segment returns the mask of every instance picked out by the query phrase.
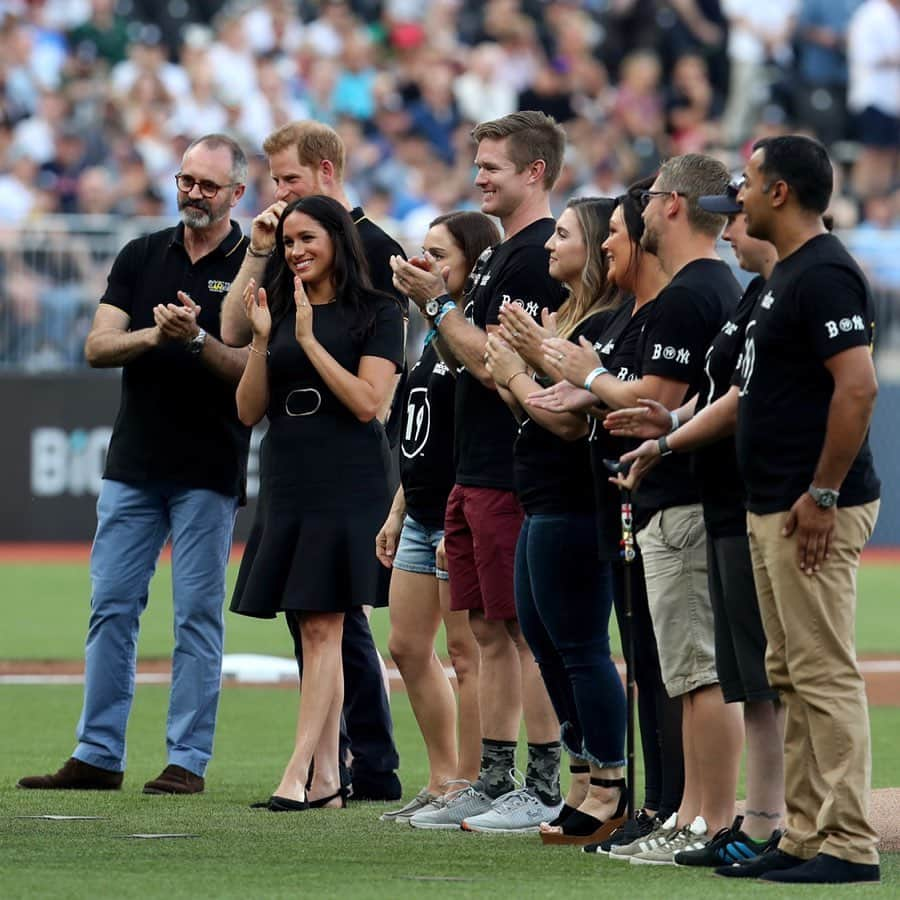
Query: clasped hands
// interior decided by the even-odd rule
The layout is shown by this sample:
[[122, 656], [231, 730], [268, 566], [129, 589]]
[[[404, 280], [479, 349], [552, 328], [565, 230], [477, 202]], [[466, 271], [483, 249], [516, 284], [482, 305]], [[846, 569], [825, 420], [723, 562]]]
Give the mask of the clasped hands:
[[395, 287], [411, 300], [422, 312], [428, 300], [439, 297], [447, 292], [446, 279], [449, 274], [449, 267], [441, 267], [438, 261], [428, 251], [423, 255], [407, 260], [399, 255], [390, 256], [390, 264], [393, 274], [392, 281]]
[[173, 303], [154, 305], [153, 312], [154, 320], [161, 342], [167, 342], [188, 344], [199, 332], [198, 317], [202, 308], [195, 303], [185, 291], [177, 291], [177, 297], [181, 305]]

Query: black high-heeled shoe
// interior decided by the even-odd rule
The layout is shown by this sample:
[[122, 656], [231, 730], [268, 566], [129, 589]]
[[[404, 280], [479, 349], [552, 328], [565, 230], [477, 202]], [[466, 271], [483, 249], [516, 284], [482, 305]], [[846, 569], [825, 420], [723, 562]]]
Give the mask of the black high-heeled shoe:
[[[577, 811], [577, 807], [570, 806], [568, 803], [564, 803], [562, 808], [555, 818], [548, 823], [552, 827], [557, 827], [562, 825], [573, 813]], [[590, 765], [573, 765], [569, 764], [569, 772], [572, 774], [585, 774], [590, 772]]]
[[546, 831], [542, 829], [540, 833], [542, 842], [547, 845], [579, 845], [601, 842], [611, 835], [613, 831], [625, 822], [627, 810], [627, 797], [626, 782], [624, 778], [611, 779], [593, 777], [589, 780], [591, 785], [612, 788], [617, 786], [620, 790], [620, 796], [614, 815], [605, 821], [576, 809], [559, 827], [559, 831]]
[[271, 795], [267, 800], [250, 804], [250, 809], [263, 809], [273, 812], [293, 812], [304, 811], [310, 808], [311, 804], [306, 799], [298, 801], [288, 798], [281, 797], [276, 795]]
[[315, 800], [309, 801], [309, 808], [325, 808], [332, 800], [340, 798], [341, 802], [338, 808], [343, 809], [347, 807], [347, 800], [349, 793], [348, 789], [343, 786], [332, 794]]

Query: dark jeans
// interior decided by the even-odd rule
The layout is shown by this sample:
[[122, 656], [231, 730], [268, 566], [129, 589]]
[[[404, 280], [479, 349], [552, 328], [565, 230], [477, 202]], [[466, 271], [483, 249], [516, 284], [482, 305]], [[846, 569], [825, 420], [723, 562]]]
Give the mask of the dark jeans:
[[[375, 776], [393, 772], [399, 767], [399, 757], [393, 740], [391, 716], [377, 653], [367, 618], [361, 607], [355, 607], [345, 614], [342, 643], [342, 656], [345, 692], [340, 741], [340, 761], [346, 760], [348, 747], [353, 756], [352, 770], [359, 775]], [[286, 620], [294, 641], [295, 653], [302, 678], [302, 648], [298, 624], [294, 616], [286, 615]]]
[[566, 750], [601, 767], [617, 767], [625, 764], [625, 696], [620, 679], [610, 655], [608, 628], [612, 599], [609, 565], [599, 562], [595, 520], [593, 512], [549, 515], [526, 515], [517, 543], [515, 563], [516, 608], [521, 630], [538, 663], [561, 728], [561, 740]]
[[638, 693], [638, 716], [644, 767], [645, 793], [644, 808], [657, 810], [666, 816], [680, 807], [684, 786], [684, 774], [681, 723], [682, 702], [680, 698], [670, 699], [663, 685], [655, 636], [651, 620], [641, 557], [639, 552], [629, 571], [621, 561], [612, 564], [616, 613], [624, 651], [627, 656], [629, 623], [625, 615], [626, 577], [630, 582], [632, 615], [630, 626], [633, 630], [634, 656], [631, 662]]

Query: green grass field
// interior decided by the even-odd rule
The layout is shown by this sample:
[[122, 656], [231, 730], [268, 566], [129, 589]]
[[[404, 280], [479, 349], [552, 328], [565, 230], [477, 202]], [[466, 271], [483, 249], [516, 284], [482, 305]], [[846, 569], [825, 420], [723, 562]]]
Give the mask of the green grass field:
[[[722, 881], [704, 871], [630, 866], [565, 848], [544, 848], [536, 836], [488, 836], [455, 832], [425, 833], [379, 822], [380, 804], [352, 804], [348, 810], [277, 815], [248, 809], [249, 803], [269, 795], [292, 748], [297, 692], [285, 688], [231, 687], [223, 690], [214, 758], [205, 795], [179, 798], [142, 796], [140, 786], [164, 766], [165, 686], [138, 686], [129, 732], [129, 759], [124, 790], [110, 794], [18, 791], [13, 785], [20, 776], [55, 770], [70, 753], [81, 697], [80, 686], [0, 686], [0, 898], [25, 898], [338, 897], [365, 898], [560, 898], [664, 895], [668, 898], [750, 897], [847, 896], [847, 891], [797, 890]], [[4, 609], [0, 640], [0, 660], [81, 659], [90, 588], [85, 565], [22, 565], [0, 564]], [[898, 567], [868, 564], [861, 573], [859, 643], [862, 653], [896, 653], [900, 647], [900, 618], [894, 612]], [[873, 708], [873, 787], [900, 786], [900, 709]], [[405, 795], [413, 794], [427, 779], [423, 747], [405, 693], [395, 693], [392, 701]], [[139, 644], [142, 658], [167, 658], [172, 643], [168, 566], [159, 567]], [[228, 616], [228, 652], [289, 653], [283, 625]], [[852, 895], [900, 896], [900, 854], [884, 856], [881, 887], [855, 887]], [[24, 817], [50, 814], [102, 816], [99, 821], [50, 821]], [[151, 840], [128, 838], [134, 833], [187, 833], [197, 837]], [[383, 610], [375, 615], [374, 628], [379, 645], [386, 645], [387, 617]]]
[[[89, 609], [90, 586], [87, 565], [78, 563], [18, 564], [0, 564], [0, 582], [3, 586], [3, 626], [0, 632], [0, 660], [80, 660], [83, 655], [83, 645]], [[900, 616], [897, 612], [900, 565], [866, 564], [860, 572], [858, 627], [858, 646], [860, 654], [900, 654]], [[161, 564], [151, 585], [150, 600], [142, 621], [139, 654], [142, 659], [168, 658], [171, 651], [171, 577], [169, 564]], [[289, 656], [290, 648], [283, 622], [251, 619], [226, 613], [226, 652], [259, 653]], [[373, 613], [372, 624], [376, 642], [386, 653], [388, 626], [387, 610], [378, 610]], [[233, 564], [229, 569], [229, 596], [238, 568]], [[616, 635], [613, 649], [618, 650]]]
[[[80, 700], [80, 687], [0, 687], [3, 727], [0, 734], [0, 894], [5, 898], [153, 898], [212, 897], [507, 898], [651, 896], [705, 900], [727, 894], [732, 898], [798, 896], [798, 892], [722, 881], [707, 872], [630, 866], [565, 848], [544, 848], [536, 836], [488, 836], [458, 832], [425, 833], [379, 822], [380, 804], [352, 804], [348, 810], [276, 815], [248, 809], [247, 804], [270, 794], [291, 748], [296, 695], [292, 690], [243, 687], [223, 690], [215, 759], [208, 772], [208, 792], [196, 797], [151, 797], [140, 794], [140, 786], [164, 765], [165, 687], [139, 686], [129, 732], [129, 765], [123, 792], [114, 794], [25, 792], [12, 787], [19, 776], [53, 769], [69, 754]], [[875, 786], [900, 785], [900, 709], [873, 709]], [[405, 695], [392, 698], [406, 793], [413, 793], [426, 779], [420, 740]], [[900, 855], [885, 856], [880, 896], [892, 896], [900, 881]], [[104, 816], [102, 821], [48, 821], [16, 817], [45, 814]], [[159, 833], [196, 833], [195, 839], [131, 840], [126, 834]], [[867, 895], [876, 888], [855, 888], [852, 895]]]

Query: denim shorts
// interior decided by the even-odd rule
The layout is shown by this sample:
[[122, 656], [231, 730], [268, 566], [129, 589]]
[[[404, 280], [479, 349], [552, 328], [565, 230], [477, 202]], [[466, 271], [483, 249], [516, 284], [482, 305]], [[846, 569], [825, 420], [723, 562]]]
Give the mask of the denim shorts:
[[436, 549], [444, 535], [444, 530], [429, 528], [407, 515], [405, 517], [393, 564], [394, 568], [418, 574], [435, 575], [440, 580], [448, 580], [448, 573], [436, 566]]

